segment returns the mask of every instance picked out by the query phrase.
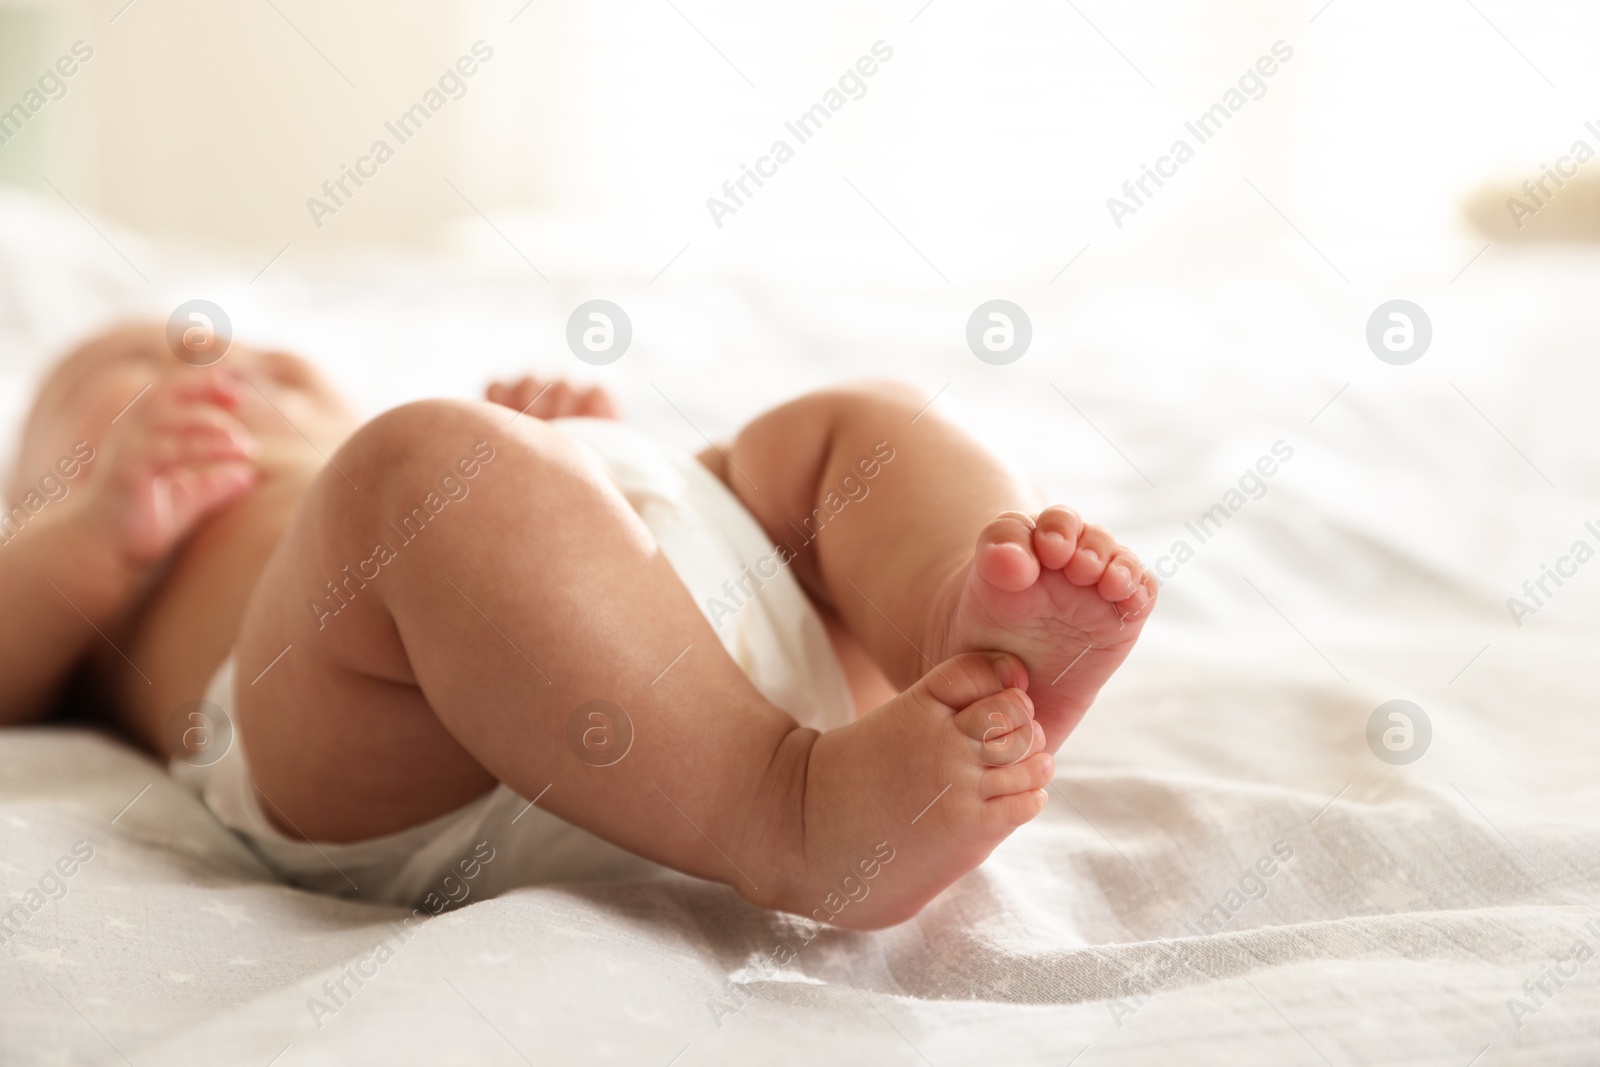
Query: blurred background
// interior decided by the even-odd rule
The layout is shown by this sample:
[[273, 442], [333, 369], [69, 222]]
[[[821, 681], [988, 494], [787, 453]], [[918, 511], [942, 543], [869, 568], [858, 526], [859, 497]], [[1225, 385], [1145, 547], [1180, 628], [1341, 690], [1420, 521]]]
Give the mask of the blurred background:
[[[0, 152], [0, 178], [153, 236], [229, 244], [263, 262], [287, 244], [296, 259], [358, 244], [431, 248], [500, 240], [475, 214], [489, 215], [532, 261], [662, 264], [687, 243], [686, 261], [760, 263], [777, 270], [846, 272], [883, 250], [909, 281], [928, 269], [873, 218], [878, 211], [952, 281], [1055, 273], [1086, 243], [1279, 236], [1287, 218], [1317, 244], [1460, 237], [1472, 231], [1464, 206], [1488, 184], [1534, 177], [1600, 116], [1594, 48], [1600, 7], [1569, 0], [1529, 7], [1504, 0], [1329, 0], [1131, 5], [1095, 0], [977, 4], [953, 0], [785, 5], [703, 0], [434, 0], [354, 0], [332, 5], [299, 0], [0, 0], [0, 107], [12, 106], [80, 39], [94, 55]], [[895, 55], [745, 209], [715, 228], [704, 203], [881, 39]], [[494, 57], [337, 215], [316, 228], [304, 202], [361, 155], [460, 56], [481, 39]], [[1294, 55], [1146, 208], [1116, 228], [1105, 205], [1280, 40]]]

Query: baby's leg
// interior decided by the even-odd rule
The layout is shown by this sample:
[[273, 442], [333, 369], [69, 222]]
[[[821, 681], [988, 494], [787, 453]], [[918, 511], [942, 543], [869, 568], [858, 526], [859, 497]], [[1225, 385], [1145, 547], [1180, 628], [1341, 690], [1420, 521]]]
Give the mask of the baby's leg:
[[[622, 847], [689, 873], [725, 882], [756, 903], [795, 911], [836, 910], [831, 892], [848, 875], [850, 897], [870, 865], [873, 892], [840, 911], [840, 924], [873, 927], [906, 918], [1038, 810], [1051, 762], [1039, 746], [1014, 658], [968, 655], [856, 723], [820, 737], [762, 698], [734, 663], [639, 519], [585, 453], [557, 430], [488, 405], [431, 401], [391, 411], [355, 433], [312, 489], [253, 595], [237, 650], [239, 725], [266, 811], [286, 831], [322, 841], [351, 841], [407, 827], [451, 810], [503, 782], [556, 814]], [[636, 731], [628, 755], [612, 766], [594, 767], [570, 747], [572, 723], [588, 728], [582, 707], [599, 699], [624, 709]]]
[[873, 383], [826, 390], [799, 398], [751, 422], [723, 455], [706, 457], [777, 541], [796, 551], [795, 571], [813, 597], [840, 616], [895, 686], [904, 688], [951, 654], [984, 649], [1006, 650], [1021, 658], [1030, 672], [1030, 695], [1053, 753], [1133, 646], [1157, 589], [1134, 555], [1098, 526], [1085, 526], [1069, 508], [1050, 508], [971, 437], [927, 406], [927, 399], [905, 385]]

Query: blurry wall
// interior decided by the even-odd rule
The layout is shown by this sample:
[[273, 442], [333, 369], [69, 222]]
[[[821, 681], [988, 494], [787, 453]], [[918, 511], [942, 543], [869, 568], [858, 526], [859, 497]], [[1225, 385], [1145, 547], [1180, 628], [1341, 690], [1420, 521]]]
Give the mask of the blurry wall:
[[286, 0], [215, 3], [187, 0], [70, 0], [32, 5], [13, 2], [0, 10], [7, 39], [13, 25], [40, 24], [33, 37], [36, 54], [28, 61], [8, 47], [5, 101], [81, 38], [94, 52], [61, 100], [50, 103], [16, 141], [50, 134], [41, 158], [5, 160], [13, 145], [0, 148], [0, 175], [35, 183], [46, 177], [77, 204], [153, 233], [187, 235], [252, 245], [314, 240], [415, 242], [455, 211], [438, 174], [459, 155], [458, 124], [440, 120], [404, 148], [400, 158], [319, 232], [303, 203], [382, 133], [382, 120], [403, 110], [470, 41], [457, 41], [458, 11], [451, 5], [394, 5], [368, 0], [323, 5]]
[[[761, 250], [817, 260], [881, 213], [942, 272], [970, 277], [1009, 261], [1063, 262], [1078, 247], [1141, 233], [1210, 240], [1287, 234], [1280, 212], [1316, 241], [1461, 235], [1460, 201], [1489, 177], [1530, 177], [1600, 116], [1597, 69], [1584, 49], [1600, 29], [1600, 10], [1568, 0], [1530, 11], [1503, 0], [1385, 4], [1378, 0], [1131, 5], [1102, 0], [973, 4], [950, 0], [788, 6], [729, 0], [348, 0], [334, 5], [302, 0], [0, 0], [0, 107], [9, 107], [80, 38], [95, 55], [0, 151], [0, 180], [58, 191], [77, 206], [149, 232], [240, 244], [264, 258], [290, 242], [303, 252], [355, 243], [432, 244], [466, 221], [487, 241], [477, 209], [514, 234], [519, 220], [588, 228], [590, 244], [630, 243], [666, 253], [696, 241], [734, 257]], [[895, 55], [740, 211], [717, 228], [705, 205], [881, 39]], [[1294, 51], [1253, 99], [1120, 229], [1106, 206], [1280, 40]], [[420, 99], [480, 39], [494, 54], [403, 146], [383, 127]], [[385, 137], [396, 154], [317, 227], [305, 203]]]

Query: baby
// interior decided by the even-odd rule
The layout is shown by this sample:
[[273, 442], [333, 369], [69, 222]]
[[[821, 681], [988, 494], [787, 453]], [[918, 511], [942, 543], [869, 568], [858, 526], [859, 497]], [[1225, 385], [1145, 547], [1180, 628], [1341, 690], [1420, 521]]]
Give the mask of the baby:
[[[291, 355], [236, 345], [212, 367], [179, 358], [158, 327], [128, 326], [92, 340], [52, 369], [28, 416], [0, 527], [0, 598], [19, 620], [0, 640], [0, 724], [43, 718], [76, 677], [134, 738], [190, 776], [211, 807], [287, 878], [377, 899], [407, 899], [451, 866], [467, 812], [466, 849], [495, 796], [516, 801], [472, 866], [520, 831], [561, 821], [638, 857], [729, 886], [750, 902], [860, 930], [904, 922], [1043, 808], [1057, 750], [1135, 643], [1158, 589], [1132, 552], [1064, 506], [1045, 507], [992, 456], [903, 385], [837, 386], [781, 405], [692, 460], [645, 444], [619, 423], [604, 391], [530, 379], [489, 386], [486, 402], [419, 400], [362, 424], [314, 367]], [[229, 751], [216, 761], [194, 759], [190, 723], [204, 694], [221, 710]]]

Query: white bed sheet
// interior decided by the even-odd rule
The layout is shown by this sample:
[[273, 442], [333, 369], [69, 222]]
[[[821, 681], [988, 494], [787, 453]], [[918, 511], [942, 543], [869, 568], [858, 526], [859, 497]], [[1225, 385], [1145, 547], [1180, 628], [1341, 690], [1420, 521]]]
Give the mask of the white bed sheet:
[[[304, 265], [290, 256], [252, 284], [257, 266], [156, 247], [107, 228], [112, 248], [72, 214], [36, 199], [5, 192], [0, 201], [0, 413], [9, 428], [48, 355], [104, 322], [204, 295], [231, 309], [238, 332], [317, 355], [371, 411], [420, 395], [464, 395], [495, 370], [582, 371], [617, 388], [635, 420], [670, 442], [695, 448], [774, 400], [845, 375], [893, 375], [917, 382], [1041, 481], [1155, 560], [1276, 440], [1292, 444], [1294, 459], [1168, 582], [1160, 617], [1065, 750], [1048, 809], [912, 923], [870, 936], [824, 931], [743, 905], [730, 890], [693, 880], [523, 889], [432, 920], [402, 944], [397, 912], [285, 888], [150, 760], [98, 735], [55, 727], [0, 732], [0, 879], [10, 908], [79, 840], [95, 852], [0, 950], [0, 1061], [7, 1063], [261, 1064], [502, 1063], [1251, 1063], [1582, 1064], [1600, 1061], [1600, 958], [1571, 962], [1559, 988], [1546, 977], [1579, 940], [1600, 954], [1596, 574], [1584, 570], [1520, 630], [1503, 602], [1600, 517], [1600, 450], [1593, 444], [1600, 257], [1585, 249], [1493, 250], [1451, 284], [1474, 249], [1395, 249], [1352, 265], [1343, 284], [1303, 244], [1202, 250], [1176, 260], [1096, 248], [1058, 281], [993, 291], [907, 283], [911, 268], [870, 287], [672, 270], [537, 278], [501, 257]], [[634, 319], [635, 349], [611, 368], [583, 368], [560, 347], [565, 314], [594, 295], [619, 301]], [[1379, 364], [1360, 341], [1370, 308], [1396, 294], [1422, 301], [1438, 331], [1431, 354], [1407, 369]], [[1035, 349], [1006, 369], [978, 363], [961, 340], [969, 311], [996, 294], [1030, 309]], [[1382, 764], [1365, 745], [1367, 716], [1395, 697], [1424, 706], [1435, 731], [1428, 755], [1406, 768]], [[389, 957], [340, 1007], [325, 989], [386, 939]], [[1228, 895], [1277, 843], [1281, 862], [1258, 900]], [[4, 625], [25, 625], [27, 605], [6, 605]]]

